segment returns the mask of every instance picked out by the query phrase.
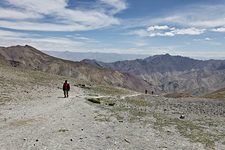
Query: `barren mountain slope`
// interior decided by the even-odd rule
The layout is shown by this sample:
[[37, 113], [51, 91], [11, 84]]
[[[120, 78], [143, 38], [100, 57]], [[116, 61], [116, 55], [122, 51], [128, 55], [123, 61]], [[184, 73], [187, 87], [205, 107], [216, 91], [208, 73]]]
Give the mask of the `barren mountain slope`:
[[10, 65], [15, 67], [19, 67], [39, 70], [42, 71], [54, 74], [67, 76], [76, 78], [82, 80], [93, 82], [100, 84], [104, 84], [117, 86], [124, 87], [138, 91], [144, 91], [145, 88], [151, 88], [148, 83], [143, 80], [137, 78], [137, 77], [124, 73], [122, 73], [108, 69], [98, 68], [92, 65], [82, 62], [76, 62], [65, 60], [59, 59], [45, 54], [30, 46], [26, 45], [27, 46], [19, 46], [5, 47], [7, 48], [1, 47], [0, 50], [0, 56], [2, 56], [4, 61], [5, 61]]
[[100, 62], [93, 60], [84, 60], [84, 62], [94, 65], [100, 68], [108, 68], [122, 72], [128, 73], [143, 79], [153, 86], [156, 91], [160, 93], [188, 93], [191, 95], [202, 95], [211, 91], [225, 87], [225, 61], [219, 60], [211, 60], [205, 61], [192, 59], [187, 57], [175, 56], [171, 56], [168, 54], [164, 55], [158, 55], [146, 58], [147, 59], [140, 59], [128, 61], [120, 61], [112, 63], [106, 63]]

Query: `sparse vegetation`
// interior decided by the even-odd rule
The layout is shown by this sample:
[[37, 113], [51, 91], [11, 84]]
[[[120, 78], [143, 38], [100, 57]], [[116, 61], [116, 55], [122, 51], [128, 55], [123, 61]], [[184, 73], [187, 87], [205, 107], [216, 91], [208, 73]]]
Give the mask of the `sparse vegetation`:
[[147, 112], [143, 111], [142, 111], [133, 110], [129, 111], [129, 120], [130, 122], [134, 122], [138, 120], [139, 121], [143, 118], [147, 116], [149, 114]]
[[[100, 98], [101, 104], [100, 106], [109, 112], [105, 114], [101, 114], [97, 113], [96, 120], [97, 121], [109, 122], [112, 118], [116, 118], [120, 122], [127, 121], [125, 122], [134, 123], [138, 121], [144, 125], [150, 121], [150, 120], [145, 119], [151, 117], [155, 118], [154, 125], [156, 130], [164, 131], [165, 127], [174, 127], [180, 135], [186, 138], [191, 142], [196, 143], [201, 143], [206, 147], [210, 149], [215, 149], [216, 142], [223, 141], [225, 140], [225, 133], [222, 132], [216, 129], [218, 126], [218, 122], [215, 122], [215, 120], [205, 119], [207, 120], [195, 120], [179, 119], [179, 117], [175, 118], [171, 116], [166, 114], [160, 113], [156, 111], [152, 113], [146, 111], [147, 108], [152, 107], [152, 105], [145, 95], [140, 95], [142, 96], [126, 97], [124, 99], [120, 98], [115, 99], [111, 98]], [[104, 105], [109, 102], [115, 102], [116, 104], [115, 106], [111, 107]], [[208, 130], [205, 128], [210, 126], [212, 130]]]
[[205, 98], [216, 99], [225, 99], [225, 88], [223, 89], [221, 89], [217, 91], [210, 93], [204, 96]]
[[141, 96], [127, 97], [126, 97], [124, 102], [133, 106], [138, 107], [146, 107], [150, 105], [150, 104], [145, 98], [142, 94]]
[[[129, 97], [129, 96], [124, 99], [120, 99], [111, 97], [95, 98], [89, 98], [88, 101], [90, 101], [94, 103], [99, 103], [101, 107], [109, 111], [109, 114], [101, 114], [101, 119], [99, 119], [99, 117], [95, 120], [105, 121], [109, 121], [111, 117], [115, 117], [118, 121], [126, 120], [130, 122], [134, 122], [144, 117], [149, 114], [143, 109], [138, 109], [141, 107], [145, 107], [149, 106], [149, 103], [145, 100], [143, 96], [139, 96]], [[98, 115], [96, 116], [99, 116], [99, 113]]]
[[224, 139], [225, 135], [225, 133], [210, 133], [210, 132], [205, 130], [204, 127], [200, 126], [199, 124], [195, 124], [193, 121], [185, 120], [181, 120], [177, 118], [172, 118], [162, 114], [154, 114], [155, 119], [156, 117], [155, 127], [158, 127], [160, 131], [161, 129], [162, 131], [163, 127], [173, 126], [178, 130], [181, 135], [187, 138], [192, 142], [198, 143], [202, 143], [206, 147], [213, 149], [215, 149], [215, 142], [217, 142], [220, 140]]
[[117, 87], [100, 85], [95, 85], [97, 86], [93, 86], [90, 88], [90, 92], [96, 93], [104, 95], [117, 96], [117, 95], [121, 96], [122, 95], [126, 95], [131, 93], [132, 92], [126, 89]]
[[185, 93], [170, 93], [163, 96], [166, 96], [164, 97], [171, 98], [181, 98], [188, 97], [192, 97], [191, 94]]
[[109, 116], [107, 116], [102, 114], [98, 114], [95, 116], [95, 120], [101, 122], [110, 122], [110, 120]]
[[64, 129], [59, 129], [58, 132], [66, 132], [70, 130], [66, 129], [62, 128]]

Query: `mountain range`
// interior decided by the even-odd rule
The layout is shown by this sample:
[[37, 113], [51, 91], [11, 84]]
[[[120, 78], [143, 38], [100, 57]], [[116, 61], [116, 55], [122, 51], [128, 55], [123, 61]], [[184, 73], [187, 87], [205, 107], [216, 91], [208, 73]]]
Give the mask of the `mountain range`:
[[0, 63], [15, 67], [31, 69], [37, 70], [64, 76], [73, 77], [79, 80], [91, 82], [97, 84], [104, 84], [122, 87], [143, 92], [146, 90], [153, 91], [160, 94], [165, 93], [183, 93], [183, 95], [193, 95], [197, 96], [212, 92], [225, 87], [225, 60], [198, 60], [186, 57], [178, 56], [172, 56], [168, 54], [151, 56], [143, 59], [127, 60], [108, 63], [94, 60], [86, 59], [79, 62], [69, 61], [71, 60], [65, 60], [48, 55], [28, 45], [24, 46], [18, 46], [4, 47], [0, 47]]
[[91, 82], [97, 84], [105, 84], [109, 85], [122, 87], [138, 91], [143, 91], [146, 87], [150, 88], [147, 82], [127, 73], [122, 73], [109, 69], [105, 69], [94, 66], [84, 62], [76, 62], [65, 60], [50, 56], [28, 45], [24, 46], [18, 46], [4, 47], [0, 47], [0, 53], [1, 63], [15, 67], [22, 68], [31, 69], [64, 76], [73, 77], [79, 80]]
[[124, 73], [128, 73], [137, 77], [144, 80], [154, 87], [154, 90], [160, 93], [186, 93], [190, 95], [200, 95], [225, 87], [225, 60], [198, 60], [180, 56], [172, 56], [168, 54], [164, 55], [157, 55], [148, 57], [144, 59], [129, 60], [125, 61], [121, 61], [110, 63], [106, 63], [93, 60], [84, 60], [82, 61], [96, 66], [100, 68], [106, 68], [118, 71]]

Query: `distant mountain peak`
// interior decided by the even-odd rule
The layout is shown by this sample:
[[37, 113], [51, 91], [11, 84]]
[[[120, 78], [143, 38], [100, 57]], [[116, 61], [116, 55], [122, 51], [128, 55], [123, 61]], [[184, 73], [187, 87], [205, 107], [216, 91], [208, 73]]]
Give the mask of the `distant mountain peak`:
[[165, 54], [161, 56], [164, 56], [168, 57], [172, 56], [168, 53]]
[[[33, 47], [29, 45], [25, 45], [24, 47], [36, 49], [36, 48]], [[23, 47], [23, 46], [22, 45], [22, 47]]]

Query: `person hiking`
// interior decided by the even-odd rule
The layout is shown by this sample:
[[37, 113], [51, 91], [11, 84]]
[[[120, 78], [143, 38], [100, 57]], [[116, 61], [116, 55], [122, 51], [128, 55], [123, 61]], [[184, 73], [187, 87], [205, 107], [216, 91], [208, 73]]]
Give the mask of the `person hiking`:
[[70, 86], [69, 81], [68, 83], [66, 79], [63, 85], [64, 96], [65, 98], [68, 97], [68, 93], [70, 89]]

